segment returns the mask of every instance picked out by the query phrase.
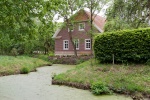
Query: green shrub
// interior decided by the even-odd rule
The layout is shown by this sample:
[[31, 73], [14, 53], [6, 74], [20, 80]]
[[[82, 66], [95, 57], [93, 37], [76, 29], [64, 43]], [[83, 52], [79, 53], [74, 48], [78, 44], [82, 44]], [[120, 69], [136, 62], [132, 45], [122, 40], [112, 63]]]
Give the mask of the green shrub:
[[91, 88], [92, 93], [96, 95], [106, 94], [110, 94], [111, 92], [109, 89], [104, 83], [100, 82], [94, 82], [96, 83], [92, 83]]
[[55, 56], [54, 52], [50, 51], [48, 54], [48, 56]]
[[150, 28], [148, 28], [146, 29], [127, 30], [119, 31], [114, 32], [104, 33], [100, 35], [99, 35], [95, 38], [94, 49], [96, 59], [104, 63], [108, 63], [112, 62], [112, 56], [114, 53], [115, 62], [118, 63], [146, 63], [146, 62], [150, 57]]
[[21, 67], [20, 73], [23, 74], [28, 74], [30, 71], [28, 67], [23, 67], [22, 69]]
[[16, 48], [13, 48], [11, 51], [12, 56], [15, 56], [15, 58], [18, 54], [18, 52]]
[[40, 54], [40, 56], [39, 54], [37, 58], [41, 59], [45, 61], [49, 61], [48, 56], [49, 55], [44, 55]]
[[80, 59], [76, 59], [76, 64], [79, 64], [84, 62], [86, 60]]
[[146, 63], [146, 65], [150, 66], [150, 59], [148, 59]]

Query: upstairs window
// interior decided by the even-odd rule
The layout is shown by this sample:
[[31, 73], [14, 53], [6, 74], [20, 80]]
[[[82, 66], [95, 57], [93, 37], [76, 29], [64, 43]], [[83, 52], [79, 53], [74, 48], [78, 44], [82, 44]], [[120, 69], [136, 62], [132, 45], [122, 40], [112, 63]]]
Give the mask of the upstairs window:
[[85, 23], [79, 23], [79, 31], [83, 31], [85, 28]]
[[72, 33], [74, 30], [74, 26], [73, 25], [68, 27], [68, 32], [70, 32], [70, 29]]
[[63, 50], [69, 50], [69, 41], [68, 40], [64, 40], [63, 43]]
[[74, 45], [75, 43], [76, 50], [79, 50], [79, 39], [75, 39], [77, 40], [74, 40]]
[[91, 40], [89, 39], [85, 39], [85, 50], [91, 50]]

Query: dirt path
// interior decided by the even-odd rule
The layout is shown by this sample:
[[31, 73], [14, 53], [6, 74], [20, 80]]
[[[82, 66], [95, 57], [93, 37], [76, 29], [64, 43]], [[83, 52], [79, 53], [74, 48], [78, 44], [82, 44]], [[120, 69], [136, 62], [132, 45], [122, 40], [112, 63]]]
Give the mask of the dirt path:
[[39, 68], [38, 67], [37, 72], [33, 72], [28, 74], [29, 75], [14, 75], [2, 77], [0, 77], [0, 100], [132, 100], [128, 97], [120, 96], [121, 95], [103, 96], [96, 96], [92, 95], [89, 91], [72, 88], [64, 86], [51, 85], [51, 78], [52, 74], [56, 73], [56, 74], [64, 72], [74, 67], [75, 66], [61, 65], [52, 65], [54, 66], [50, 66]]

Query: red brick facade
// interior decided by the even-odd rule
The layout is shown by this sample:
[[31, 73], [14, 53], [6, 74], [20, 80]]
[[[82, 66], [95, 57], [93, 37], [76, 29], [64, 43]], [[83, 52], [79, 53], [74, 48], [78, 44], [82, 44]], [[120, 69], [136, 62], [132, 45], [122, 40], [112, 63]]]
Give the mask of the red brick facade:
[[[85, 40], [87, 39], [91, 39], [89, 33], [90, 28], [89, 19], [86, 13], [87, 12], [80, 12], [76, 15], [78, 16], [75, 16], [75, 20], [78, 21], [74, 24], [74, 28], [71, 34], [72, 34], [73, 39], [78, 39], [79, 41], [79, 49], [77, 50], [77, 54], [80, 55], [91, 54], [92, 52], [92, 50], [90, 49], [86, 49], [86, 44]], [[55, 55], [74, 55], [73, 45], [72, 47], [71, 42], [71, 40], [70, 42], [68, 28], [69, 27], [65, 26], [59, 31], [58, 32], [56, 37], [55, 35]], [[64, 40], [68, 40], [69, 42], [69, 46], [68, 50], [64, 50]], [[79, 24], [82, 23], [85, 25], [85, 26], [84, 30], [80, 31], [82, 30], [79, 30]]]

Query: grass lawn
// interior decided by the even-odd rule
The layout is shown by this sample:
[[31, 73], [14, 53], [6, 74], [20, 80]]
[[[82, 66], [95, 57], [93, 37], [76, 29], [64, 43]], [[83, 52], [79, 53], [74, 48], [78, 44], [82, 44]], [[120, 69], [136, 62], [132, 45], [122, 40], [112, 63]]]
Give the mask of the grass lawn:
[[26, 56], [19, 56], [15, 57], [11, 56], [0, 56], [0, 76], [7, 75], [22, 73], [28, 73], [28, 72], [36, 70], [36, 68], [44, 65], [48, 65], [49, 64], [50, 66], [50, 62], [37, 58], [34, 58]]
[[55, 76], [54, 79], [54, 80], [62, 82], [72, 82], [86, 84], [90, 84], [90, 85], [95, 82], [102, 82], [108, 86], [109, 88], [115, 92], [126, 93], [131, 93], [138, 92], [144, 94], [144, 93], [149, 95], [150, 93], [150, 66], [142, 65], [127, 65], [129, 66], [123, 65], [119, 65], [103, 64], [99, 64], [95, 62], [97, 61], [92, 60], [93, 64], [94, 63], [92, 67], [91, 65], [91, 61], [88, 61], [81, 64], [77, 65], [75, 69], [67, 71], [66, 73], [60, 74]]

